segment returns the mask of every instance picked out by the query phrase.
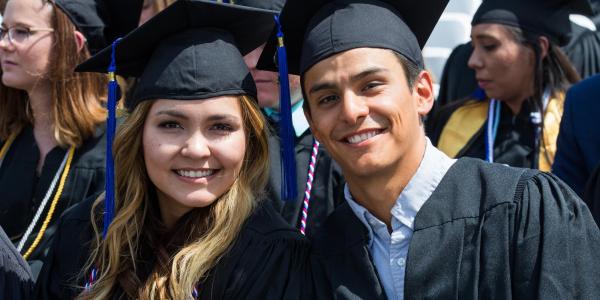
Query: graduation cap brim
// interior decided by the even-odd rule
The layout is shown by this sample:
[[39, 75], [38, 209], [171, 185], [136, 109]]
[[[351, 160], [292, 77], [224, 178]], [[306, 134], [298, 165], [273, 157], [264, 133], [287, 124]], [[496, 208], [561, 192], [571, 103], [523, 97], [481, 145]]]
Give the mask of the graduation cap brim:
[[[274, 26], [274, 17], [275, 11], [200, 0], [179, 0], [124, 37], [117, 45], [115, 57], [117, 68], [117, 75], [139, 77], [143, 72], [147, 63], [155, 49], [162, 41], [175, 34], [194, 28], [215, 28], [229, 32], [233, 37], [241, 54], [245, 55], [258, 47], [264, 42]], [[76, 68], [76, 72], [98, 72], [105, 73], [111, 61], [112, 47], [108, 46]]]
[[594, 10], [589, 0], [539, 0], [535, 1], [511, 0], [485, 0], [480, 6], [475, 13], [471, 24], [474, 26], [484, 23], [490, 23], [516, 27], [533, 34], [546, 36], [552, 41], [560, 46], [566, 45], [569, 41], [571, 37], [571, 25], [569, 19], [569, 14], [593, 15]]
[[[288, 0], [281, 13], [280, 19], [284, 36], [284, 40], [287, 52], [289, 73], [300, 75], [299, 62], [305, 38], [306, 32], [313, 17], [326, 5], [337, 0], [304, 0], [298, 1], [292, 0]], [[376, 0], [372, 1], [368, 0], [349, 0], [337, 2], [360, 3], [365, 3], [377, 5], [377, 3], [383, 3], [391, 6], [398, 12], [402, 20], [410, 29], [416, 38], [419, 47], [422, 49], [427, 41], [446, 5], [449, 0], [428, 0], [412, 1], [390, 0]], [[277, 71], [277, 63], [275, 59], [278, 42], [276, 37], [277, 29], [274, 29], [267, 42], [264, 50], [257, 64], [258, 69], [273, 71]], [[372, 16], [375, 23], [377, 20], [377, 16]], [[382, 46], [373, 46], [379, 48]]]

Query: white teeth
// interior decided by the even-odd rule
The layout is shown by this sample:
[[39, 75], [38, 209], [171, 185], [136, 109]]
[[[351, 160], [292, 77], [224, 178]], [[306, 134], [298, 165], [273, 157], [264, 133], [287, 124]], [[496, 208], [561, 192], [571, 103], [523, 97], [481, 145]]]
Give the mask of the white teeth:
[[371, 138], [379, 134], [381, 132], [379, 131], [370, 131], [370, 132], [354, 135], [346, 139], [351, 144], [356, 144], [362, 142]]
[[181, 176], [185, 177], [194, 178], [200, 178], [207, 177], [215, 173], [215, 170], [192, 171], [185, 170], [176, 170], [176, 173]]

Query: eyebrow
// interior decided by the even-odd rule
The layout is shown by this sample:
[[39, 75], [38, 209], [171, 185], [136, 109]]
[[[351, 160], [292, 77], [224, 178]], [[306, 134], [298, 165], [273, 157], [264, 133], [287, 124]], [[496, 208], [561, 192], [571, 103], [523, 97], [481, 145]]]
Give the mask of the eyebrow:
[[173, 117], [183, 119], [188, 119], [188, 117], [184, 114], [176, 110], [161, 110], [154, 115], [158, 116], [163, 115], [167, 115]]
[[[16, 23], [9, 27], [18, 27], [33, 28], [37, 28], [37, 26], [33, 26], [33, 25], [20, 22], [16, 22]], [[6, 28], [8, 27], [4, 21], [0, 24], [0, 26]]]
[[212, 122], [217, 121], [221, 121], [225, 120], [230, 121], [238, 121], [239, 119], [239, 117], [231, 114], [216, 114], [208, 117], [206, 120]]
[[484, 33], [481, 33], [475, 36], [471, 36], [472, 41], [473, 40], [488, 39], [498, 40], [497, 38], [488, 34]]
[[[231, 114], [214, 114], [206, 118], [206, 121], [212, 122], [217, 121], [221, 121], [225, 120], [232, 121], [238, 121], [239, 117], [236, 116]], [[185, 114], [177, 110], [172, 110], [166, 109], [168, 110], [163, 110], [156, 113], [157, 116], [163, 115], [167, 115], [173, 117], [182, 119], [186, 120], [190, 118]]]
[[[360, 80], [371, 75], [379, 73], [386, 73], [390, 70], [383, 68], [377, 67], [373, 67], [362, 71], [360, 73], [352, 75], [350, 78], [351, 83]], [[332, 82], [321, 82], [323, 83], [318, 83], [312, 86], [310, 90], [309, 89], [309, 94], [311, 94], [322, 90], [333, 89], [337, 86]]]

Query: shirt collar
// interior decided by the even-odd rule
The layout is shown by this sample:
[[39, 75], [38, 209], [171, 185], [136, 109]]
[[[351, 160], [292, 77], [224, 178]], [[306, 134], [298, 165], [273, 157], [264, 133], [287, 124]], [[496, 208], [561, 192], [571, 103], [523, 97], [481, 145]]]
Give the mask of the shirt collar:
[[[391, 211], [393, 218], [392, 223], [393, 231], [402, 224], [414, 230], [414, 220], [418, 212], [428, 199], [439, 184], [448, 170], [457, 160], [450, 158], [433, 146], [428, 138], [426, 138], [426, 146], [423, 158], [417, 170], [407, 185], [397, 199]], [[346, 183], [344, 190], [346, 200], [352, 210], [359, 219], [367, 228], [369, 232], [369, 244], [371, 246], [374, 227], [380, 225], [372, 220], [377, 220], [370, 212], [355, 201], [351, 194], [347, 184]]]
[[[292, 106], [292, 122], [296, 137], [300, 137], [309, 129], [309, 125], [304, 114], [303, 107], [303, 99], [301, 99]], [[270, 108], [264, 108], [263, 111], [265, 112], [266, 116], [279, 123], [279, 113], [277, 110]]]

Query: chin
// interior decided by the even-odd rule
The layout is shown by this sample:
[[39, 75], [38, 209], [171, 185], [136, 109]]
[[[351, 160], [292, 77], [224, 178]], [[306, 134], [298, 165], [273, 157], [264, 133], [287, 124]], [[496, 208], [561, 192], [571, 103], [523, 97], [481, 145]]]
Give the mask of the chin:
[[207, 192], [200, 192], [196, 191], [191, 193], [177, 197], [172, 197], [178, 202], [182, 205], [191, 208], [200, 208], [209, 206], [214, 203], [217, 199], [217, 197]]

